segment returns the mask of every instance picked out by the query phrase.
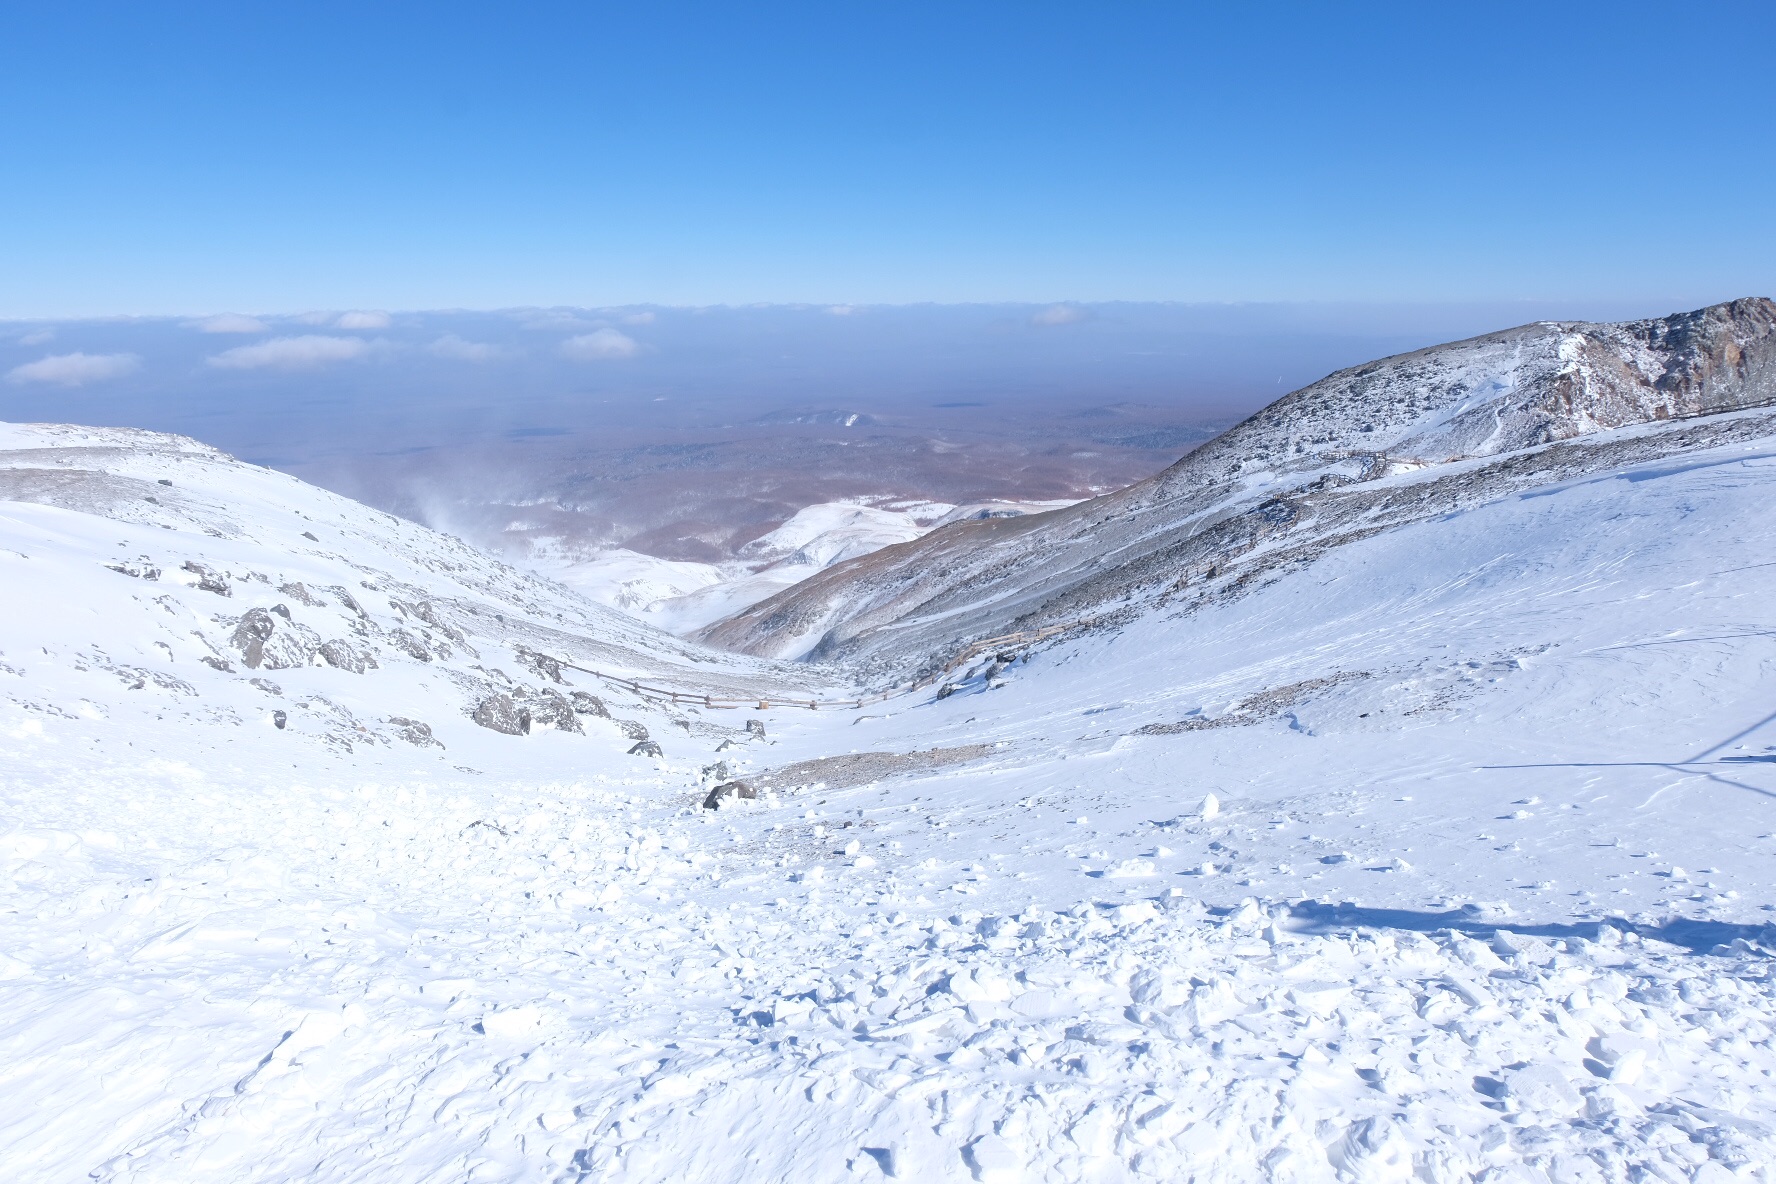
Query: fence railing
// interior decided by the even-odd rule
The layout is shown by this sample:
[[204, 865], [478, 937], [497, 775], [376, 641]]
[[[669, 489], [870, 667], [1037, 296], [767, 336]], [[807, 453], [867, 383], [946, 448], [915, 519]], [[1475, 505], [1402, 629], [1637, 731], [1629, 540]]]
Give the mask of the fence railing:
[[831, 709], [857, 709], [915, 691], [938, 681], [959, 667], [992, 650], [1044, 640], [1092, 623], [1093, 617], [1070, 622], [973, 641], [936, 672], [875, 694], [845, 699], [804, 699], [776, 695], [740, 696], [685, 691], [643, 683], [638, 680], [556, 659], [561, 667], [593, 676], [607, 683], [621, 687], [644, 699], [676, 705], [690, 705], [713, 709], [742, 709], [767, 710], [789, 708], [812, 710]]

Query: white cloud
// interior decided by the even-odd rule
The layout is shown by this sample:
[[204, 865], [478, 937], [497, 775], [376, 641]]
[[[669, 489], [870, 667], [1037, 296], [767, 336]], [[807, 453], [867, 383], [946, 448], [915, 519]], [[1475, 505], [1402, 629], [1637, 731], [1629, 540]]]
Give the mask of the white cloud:
[[1055, 304], [1034, 314], [1031, 318], [1031, 324], [1046, 326], [1063, 325], [1077, 323], [1088, 319], [1090, 315], [1087, 310], [1064, 304]]
[[205, 333], [238, 334], [254, 334], [268, 331], [268, 326], [257, 318], [239, 314], [228, 313], [216, 315], [194, 323], [194, 327]]
[[277, 338], [258, 344], [233, 348], [207, 359], [210, 365], [222, 368], [243, 369], [265, 368], [298, 369], [313, 368], [327, 363], [358, 358], [369, 352], [371, 345], [359, 338], [312, 335]]
[[433, 354], [442, 358], [477, 362], [493, 360], [504, 355], [505, 351], [499, 347], [491, 344], [468, 341], [454, 334], [447, 334], [437, 339], [426, 348]]
[[289, 318], [303, 324], [318, 325], [324, 325], [332, 323], [336, 315], [333, 311], [318, 310], [294, 315]]
[[354, 330], [379, 330], [388, 328], [392, 320], [387, 313], [379, 311], [348, 311], [340, 315], [334, 323], [336, 328]]
[[567, 339], [561, 345], [560, 350], [564, 356], [577, 360], [601, 360], [631, 357], [639, 352], [640, 346], [634, 339], [613, 328], [600, 328], [590, 333], [578, 335]]
[[55, 337], [57, 331], [52, 327], [47, 327], [21, 336], [18, 340], [18, 344], [27, 346], [38, 345], [46, 343]]
[[585, 319], [574, 313], [561, 310], [546, 310], [536, 313], [527, 313], [521, 324], [524, 329], [541, 331], [586, 328], [595, 328], [609, 323], [605, 321]]
[[655, 313], [651, 311], [643, 311], [626, 315], [620, 318], [620, 323], [630, 325], [643, 325], [652, 324], [656, 318]]
[[118, 377], [138, 369], [141, 360], [137, 355], [125, 353], [119, 354], [94, 355], [77, 352], [68, 354], [47, 356], [37, 361], [16, 366], [7, 374], [8, 381], [15, 383], [48, 382], [71, 386]]
[[855, 306], [849, 305], [834, 305], [828, 307], [824, 310], [827, 314], [835, 316], [848, 316], [853, 315], [858, 311]]

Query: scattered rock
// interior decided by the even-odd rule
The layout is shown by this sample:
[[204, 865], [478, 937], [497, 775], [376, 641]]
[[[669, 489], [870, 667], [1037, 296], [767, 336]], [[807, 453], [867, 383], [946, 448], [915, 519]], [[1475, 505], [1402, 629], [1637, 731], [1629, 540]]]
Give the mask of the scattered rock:
[[745, 724], [745, 731], [749, 734], [758, 738], [765, 738], [766, 732], [764, 724], [762, 720], [754, 719], [748, 719]]
[[380, 668], [373, 654], [368, 648], [359, 648], [346, 641], [337, 639], [326, 642], [318, 650], [320, 657], [333, 667], [362, 675], [366, 670]]
[[434, 737], [430, 726], [419, 721], [403, 717], [388, 717], [386, 722], [396, 729], [396, 734], [409, 743], [419, 747], [437, 746], [441, 748], [445, 747]]
[[626, 737], [634, 741], [647, 741], [650, 737], [648, 729], [638, 721], [630, 720], [615, 720], [616, 724]]
[[316, 535], [308, 531], [302, 532], [302, 537], [318, 543], [320, 541]]
[[657, 743], [650, 741], [641, 741], [632, 746], [628, 751], [628, 755], [638, 755], [663, 759], [664, 755], [663, 751]]
[[745, 781], [736, 780], [723, 783], [712, 789], [703, 801], [703, 809], [718, 809], [723, 802], [734, 799], [753, 800], [757, 798], [757, 790]]
[[281, 697], [283, 693], [280, 686], [271, 680], [260, 677], [249, 679], [249, 684], [268, 694]]
[[299, 582], [288, 582], [279, 586], [279, 591], [285, 595], [308, 607], [324, 607], [327, 602]]
[[230, 641], [241, 654], [244, 665], [251, 669], [291, 669], [311, 665], [316, 654], [321, 648], [318, 635], [304, 626], [289, 622], [281, 626], [271, 610], [252, 608], [240, 619]]
[[608, 708], [600, 698], [584, 691], [573, 691], [569, 697], [575, 711], [579, 714], [608, 719], [611, 718]]
[[411, 616], [435, 629], [451, 640], [461, 644], [467, 636], [443, 617], [433, 603], [424, 599], [411, 602], [407, 602], [391, 598], [390, 603], [398, 612]]
[[733, 776], [727, 761], [719, 761], [701, 768], [700, 776], [705, 779], [710, 779], [720, 782], [728, 780]]
[[186, 561], [182, 566], [184, 570], [199, 577], [197, 585], [198, 589], [227, 597], [232, 595], [230, 587], [224, 578], [205, 565], [194, 561]]
[[531, 716], [529, 711], [519, 706], [509, 695], [499, 694], [484, 699], [475, 709], [472, 715], [473, 721], [480, 726], [509, 735], [528, 735], [531, 729]]
[[333, 593], [343, 605], [361, 619], [368, 619], [368, 614], [347, 590], [339, 586], [331, 586], [326, 590]]
[[945, 699], [956, 693], [960, 688], [955, 684], [944, 684], [938, 690], [936, 694], [936, 699], [941, 700]]
[[137, 565], [126, 563], [104, 565], [110, 570], [135, 578], [151, 580], [157, 580], [161, 574], [159, 568], [146, 564]]
[[515, 657], [519, 664], [530, 670], [539, 677], [547, 678], [556, 683], [561, 684], [565, 682], [561, 672], [561, 662], [551, 657], [518, 645], [515, 649]]
[[171, 487], [173, 484], [170, 479], [160, 478], [157, 483], [163, 486]]
[[288, 718], [287, 713], [283, 710], [274, 710], [272, 713], [272, 722], [277, 729], [282, 730], [286, 728]]
[[[420, 661], [429, 663], [433, 660], [434, 654], [421, 639], [401, 628], [390, 629], [388, 635], [390, 642], [403, 652]], [[443, 651], [436, 656], [448, 657], [448, 651]]]
[[564, 732], [583, 734], [583, 728], [569, 699], [556, 690], [546, 688], [525, 693], [522, 699], [530, 712], [534, 723], [551, 727]]
[[199, 659], [205, 664], [219, 671], [226, 673], [234, 673], [234, 667], [231, 663], [221, 658], [205, 655]]
[[281, 603], [271, 606], [270, 612], [283, 617], [287, 621], [293, 620], [291, 613], [287, 606]]
[[854, 753], [797, 762], [762, 775], [758, 780], [761, 785], [788, 786], [821, 784], [834, 789], [876, 781], [891, 776], [918, 773], [981, 759], [998, 751], [993, 744], [976, 744], [908, 753], [882, 752]]

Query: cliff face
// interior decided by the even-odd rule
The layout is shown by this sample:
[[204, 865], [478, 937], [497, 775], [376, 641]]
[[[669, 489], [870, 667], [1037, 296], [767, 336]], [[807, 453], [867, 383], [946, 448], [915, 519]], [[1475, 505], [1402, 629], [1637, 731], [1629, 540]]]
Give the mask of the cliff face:
[[[1538, 323], [1381, 360], [1335, 373], [1279, 400], [1147, 481], [1079, 506], [1022, 519], [961, 524], [834, 568], [701, 632], [711, 644], [763, 656], [853, 658], [901, 672], [968, 638], [1104, 613], [1110, 603], [1175, 588], [1201, 568], [1223, 578], [1264, 539], [1332, 528], [1404, 476], [1423, 482], [1460, 469], [1469, 495], [1477, 491], [1472, 466], [1641, 424], [1667, 443], [1637, 444], [1638, 452], [1695, 445], [1676, 422], [1776, 404], [1776, 303], [1750, 297], [1664, 318], [1614, 324]], [[1550, 453], [1546, 471], [1519, 459], [1507, 467], [1517, 488], [1620, 459], [1615, 450], [1569, 448]]]

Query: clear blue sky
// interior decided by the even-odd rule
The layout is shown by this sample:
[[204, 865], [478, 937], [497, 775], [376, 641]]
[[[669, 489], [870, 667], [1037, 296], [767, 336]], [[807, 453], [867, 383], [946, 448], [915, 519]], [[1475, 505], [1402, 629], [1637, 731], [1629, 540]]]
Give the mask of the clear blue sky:
[[1580, 4], [744, 3], [63, 3], [0, 7], [0, 316], [753, 301], [1658, 299], [1679, 306], [1776, 289], [1776, 3]]

